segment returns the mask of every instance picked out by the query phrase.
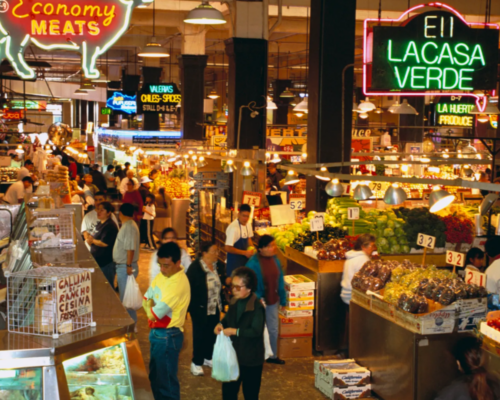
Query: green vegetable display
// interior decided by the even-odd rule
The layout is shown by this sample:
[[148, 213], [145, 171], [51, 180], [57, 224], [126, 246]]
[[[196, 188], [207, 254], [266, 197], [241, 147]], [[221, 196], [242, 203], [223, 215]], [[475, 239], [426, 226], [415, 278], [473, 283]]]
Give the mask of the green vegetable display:
[[420, 233], [436, 237], [435, 247], [445, 247], [446, 237], [445, 233], [446, 229], [446, 225], [439, 216], [429, 212], [429, 209], [425, 207], [411, 209], [402, 207], [395, 210], [395, 213], [407, 222], [402, 226], [407, 238], [409, 246], [413, 248], [419, 249], [423, 247], [417, 245], [417, 236]]

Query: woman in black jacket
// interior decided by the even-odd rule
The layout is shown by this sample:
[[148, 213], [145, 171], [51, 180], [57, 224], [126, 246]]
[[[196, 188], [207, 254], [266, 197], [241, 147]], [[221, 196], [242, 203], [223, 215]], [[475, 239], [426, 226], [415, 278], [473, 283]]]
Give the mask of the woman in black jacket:
[[189, 267], [187, 274], [191, 289], [191, 299], [188, 311], [190, 312], [192, 318], [193, 336], [193, 357], [191, 365], [191, 374], [199, 376], [204, 374], [202, 366], [212, 367], [212, 355], [216, 337], [213, 330], [220, 320], [220, 313], [223, 307], [221, 295], [226, 277], [226, 271], [224, 263], [218, 261], [218, 251], [217, 246], [212, 243], [202, 243], [200, 250], [200, 255]]
[[233, 271], [232, 278], [233, 298], [229, 306], [229, 310], [221, 322], [215, 329], [216, 334], [223, 332], [226, 336], [231, 337], [238, 361], [240, 374], [238, 380], [222, 384], [223, 400], [237, 400], [240, 386], [243, 385], [244, 400], [258, 400], [260, 390], [265, 351], [264, 343], [265, 309], [254, 293], [257, 287], [257, 278], [255, 272], [247, 267], [239, 267]]

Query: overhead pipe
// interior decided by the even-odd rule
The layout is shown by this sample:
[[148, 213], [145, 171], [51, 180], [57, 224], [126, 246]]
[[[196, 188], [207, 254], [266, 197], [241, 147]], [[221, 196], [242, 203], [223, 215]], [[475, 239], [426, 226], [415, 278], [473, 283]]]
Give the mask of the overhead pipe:
[[275, 29], [276, 29], [281, 25], [282, 21], [282, 16], [283, 0], [278, 0], [278, 18], [277, 20], [270, 29], [269, 32], [269, 36], [273, 33]]

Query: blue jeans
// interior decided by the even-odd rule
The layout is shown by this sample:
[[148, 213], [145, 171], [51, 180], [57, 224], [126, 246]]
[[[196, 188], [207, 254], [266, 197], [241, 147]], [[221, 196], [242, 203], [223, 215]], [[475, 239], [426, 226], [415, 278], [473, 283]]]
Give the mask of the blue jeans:
[[265, 310], [266, 318], [266, 324], [268, 329], [270, 340], [271, 347], [274, 354], [272, 358], [277, 358], [277, 351], [278, 335], [279, 325], [278, 327], [279, 319], [278, 321], [279, 315], [279, 302], [275, 303], [277, 304], [271, 305], [267, 305]]
[[177, 328], [169, 329], [151, 329], [149, 337], [150, 343], [150, 370], [149, 377], [153, 393], [155, 400], [180, 400], [180, 387], [177, 375], [179, 354], [183, 344], [183, 332]]
[[[127, 273], [127, 269], [126, 264], [116, 264], [116, 270], [118, 286], [119, 290], [120, 299], [123, 303], [123, 298], [125, 291], [128, 276]], [[127, 309], [128, 312], [131, 318], [137, 323], [137, 315], [136, 311], [131, 309]], [[138, 275], [138, 263], [132, 263], [133, 274], [136, 279]]]
[[115, 288], [114, 283], [114, 281], [116, 273], [116, 266], [114, 262], [112, 262], [100, 268], [106, 278], [113, 289]]

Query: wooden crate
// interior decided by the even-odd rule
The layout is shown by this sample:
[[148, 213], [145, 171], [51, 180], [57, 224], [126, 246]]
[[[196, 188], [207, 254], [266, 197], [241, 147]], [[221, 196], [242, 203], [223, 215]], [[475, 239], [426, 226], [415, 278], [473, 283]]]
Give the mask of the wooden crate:
[[288, 259], [297, 263], [315, 272], [324, 273], [343, 273], [344, 264], [345, 260], [338, 260], [332, 261], [318, 260], [288, 246], [287, 246], [285, 250], [285, 255]]

